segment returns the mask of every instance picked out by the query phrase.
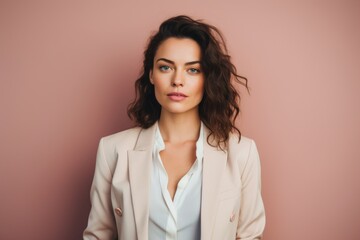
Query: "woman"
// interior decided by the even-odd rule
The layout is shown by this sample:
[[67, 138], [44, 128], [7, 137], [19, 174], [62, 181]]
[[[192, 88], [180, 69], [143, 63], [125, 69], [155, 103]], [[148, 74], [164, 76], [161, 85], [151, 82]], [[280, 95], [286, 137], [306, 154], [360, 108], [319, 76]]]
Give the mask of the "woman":
[[92, 206], [87, 227], [84, 232], [84, 239], [148, 239], [153, 240], [168, 239], [188, 240], [261, 239], [265, 223], [265, 215], [260, 189], [260, 164], [255, 143], [250, 139], [241, 136], [239, 129], [234, 125], [235, 119], [239, 112], [239, 95], [232, 84], [233, 80], [247, 87], [247, 80], [236, 73], [236, 69], [230, 61], [222, 36], [215, 27], [185, 16], [177, 16], [162, 23], [157, 33], [151, 38], [144, 54], [143, 73], [136, 82], [136, 100], [129, 106], [128, 113], [138, 126], [101, 139], [98, 150], [95, 173], [91, 191]]

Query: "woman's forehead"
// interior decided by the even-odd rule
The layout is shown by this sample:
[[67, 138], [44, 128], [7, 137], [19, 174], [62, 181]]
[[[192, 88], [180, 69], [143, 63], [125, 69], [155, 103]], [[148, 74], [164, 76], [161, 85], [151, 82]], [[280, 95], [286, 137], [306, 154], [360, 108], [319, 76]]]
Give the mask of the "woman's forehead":
[[187, 63], [185, 62], [201, 61], [201, 51], [200, 47], [197, 42], [191, 39], [187, 38], [169, 38], [160, 44], [156, 52], [155, 57], [155, 62], [157, 59], [164, 58], [170, 60], [174, 62], [182, 62]]

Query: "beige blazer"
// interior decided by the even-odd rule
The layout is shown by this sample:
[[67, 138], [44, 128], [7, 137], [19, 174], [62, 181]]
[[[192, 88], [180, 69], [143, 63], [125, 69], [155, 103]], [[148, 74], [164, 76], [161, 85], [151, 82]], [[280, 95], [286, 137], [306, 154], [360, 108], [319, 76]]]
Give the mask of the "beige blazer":
[[[82, 235], [85, 240], [95, 239], [148, 240], [149, 202], [149, 193], [152, 162], [152, 153], [156, 124], [147, 129], [133, 128], [105, 137], [100, 140], [97, 156], [95, 172], [90, 194], [92, 206], [89, 217], [87, 227]], [[246, 240], [261, 239], [265, 224], [265, 213], [261, 195], [260, 164], [257, 149], [253, 140], [243, 137], [239, 144], [236, 137], [231, 135], [227, 150], [223, 151], [208, 144], [206, 140], [209, 130], [205, 127], [203, 170], [202, 196], [201, 205], [201, 240], [227, 240], [242, 239]]]

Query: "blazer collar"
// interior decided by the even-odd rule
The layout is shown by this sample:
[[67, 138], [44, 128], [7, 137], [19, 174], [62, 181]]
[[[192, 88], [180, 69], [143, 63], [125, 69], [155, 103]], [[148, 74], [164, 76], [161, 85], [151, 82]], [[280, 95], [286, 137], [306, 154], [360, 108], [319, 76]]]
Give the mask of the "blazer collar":
[[155, 132], [158, 126], [158, 122], [155, 122], [152, 126], [146, 129], [141, 129], [136, 143], [134, 149], [134, 151], [152, 150], [152, 148], [154, 144], [155, 136]]
[[151, 180], [152, 160], [152, 149], [154, 142], [155, 131], [157, 126], [157, 122], [154, 125], [147, 129], [141, 129], [135, 146], [133, 150], [128, 150], [129, 180], [132, 198], [133, 206], [137, 235], [137, 239], [147, 239], [148, 237], [149, 204], [150, 184]]
[[210, 132], [208, 128], [205, 128], [204, 148], [203, 171], [202, 191], [201, 214], [201, 240], [211, 239], [212, 231], [214, 227], [216, 214], [217, 205], [217, 200], [222, 174], [226, 166], [227, 158], [227, 152], [211, 145], [215, 145], [215, 141], [210, 139], [211, 146], [207, 141], [207, 137], [209, 136]]

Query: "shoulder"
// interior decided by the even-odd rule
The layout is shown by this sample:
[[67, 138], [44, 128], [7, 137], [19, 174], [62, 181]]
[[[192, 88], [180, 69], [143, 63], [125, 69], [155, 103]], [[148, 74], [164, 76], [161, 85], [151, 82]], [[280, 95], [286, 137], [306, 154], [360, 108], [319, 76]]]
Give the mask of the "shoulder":
[[109, 135], [104, 137], [102, 137], [100, 141], [105, 145], [110, 146], [135, 144], [136, 141], [139, 135], [142, 130], [143, 129], [139, 127], [136, 127], [128, 129]]
[[135, 147], [138, 136], [142, 129], [143, 128], [136, 127], [135, 128], [131, 128], [126, 130], [109, 135], [101, 138], [99, 144], [99, 149], [104, 155], [108, 160], [115, 159], [116, 159], [119, 154], [125, 153], [129, 150], [133, 149]]
[[[112, 174], [113, 174], [116, 167], [119, 159], [123, 160], [126, 159], [126, 155], [128, 151], [134, 149], [139, 135], [143, 129], [139, 127], [135, 127], [116, 133], [103, 137], [100, 140], [98, 150], [97, 161], [100, 165], [100, 163], [105, 162]], [[123, 161], [120, 162], [123, 163]]]
[[259, 161], [259, 159], [257, 147], [255, 142], [253, 139], [243, 136], [241, 136], [240, 142], [238, 136], [234, 134], [231, 134], [229, 139], [228, 148], [228, 155], [231, 159], [236, 161], [243, 167], [250, 162], [255, 162]]
[[135, 127], [104, 137], [100, 141], [100, 145], [103, 145], [106, 150], [111, 151], [115, 149], [117, 153], [129, 150], [136, 150], [147, 149], [152, 146], [155, 130], [158, 124], [154, 124], [148, 128]]
[[234, 151], [238, 152], [240, 151], [244, 151], [246, 152], [252, 150], [250, 149], [256, 147], [255, 141], [252, 139], [248, 137], [241, 135], [240, 142], [237, 134], [235, 134], [231, 133], [229, 137], [228, 146], [228, 151]]

